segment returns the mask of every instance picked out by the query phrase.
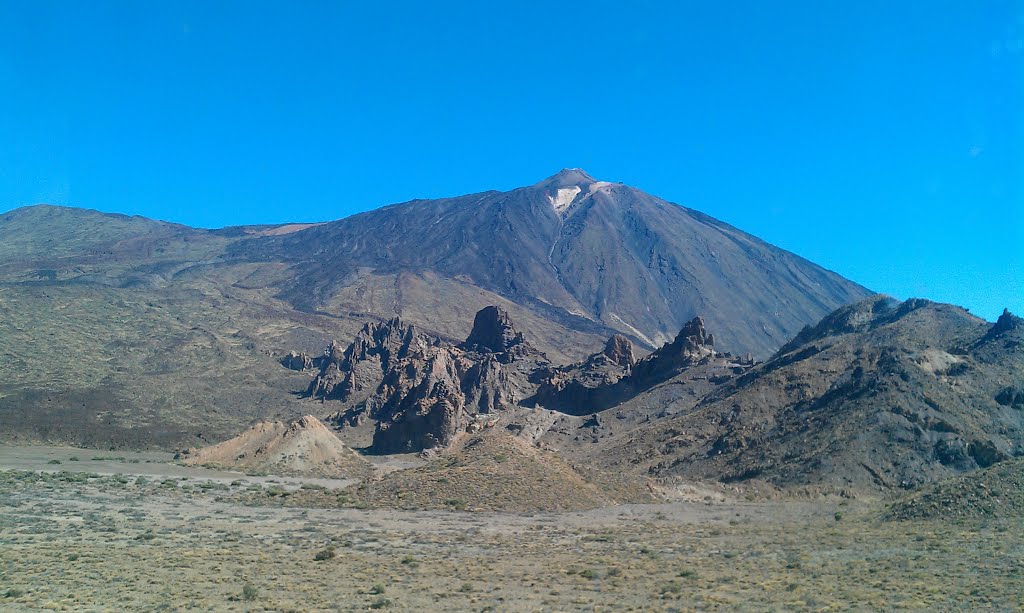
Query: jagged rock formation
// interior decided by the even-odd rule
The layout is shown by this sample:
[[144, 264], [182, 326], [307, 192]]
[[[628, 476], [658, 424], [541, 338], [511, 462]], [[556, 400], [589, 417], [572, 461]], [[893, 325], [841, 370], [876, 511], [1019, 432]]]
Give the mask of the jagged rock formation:
[[675, 340], [637, 362], [631, 342], [622, 335], [611, 336], [603, 350], [580, 363], [556, 368], [516, 330], [507, 311], [491, 305], [477, 313], [467, 340], [457, 345], [431, 341], [397, 319], [380, 324], [368, 324], [344, 351], [336, 342], [328, 348], [320, 374], [307, 390], [312, 397], [341, 401], [346, 407], [332, 418], [341, 426], [353, 426], [373, 419], [375, 427], [371, 449], [377, 453], [398, 453], [448, 446], [482, 416], [520, 405], [539, 405], [571, 414], [589, 414], [613, 405], [694, 365], [714, 359], [713, 339], [699, 317], [685, 324]]
[[540, 384], [535, 395], [530, 399], [529, 404], [576, 415], [590, 414], [615, 404], [622, 396], [623, 388], [615, 386], [628, 377], [635, 362], [632, 344], [628, 339], [620, 335], [614, 335], [608, 340], [603, 351], [592, 355], [582, 362], [558, 367], [549, 367], [538, 374]]
[[714, 336], [707, 332], [702, 318], [696, 317], [685, 324], [672, 342], [668, 343], [637, 362], [633, 356], [632, 345], [624, 336], [618, 335], [611, 337], [602, 352], [593, 355], [582, 362], [566, 366], [549, 368], [541, 374], [542, 379], [536, 395], [531, 399], [532, 404], [574, 415], [586, 415], [613, 407], [660, 383], [668, 380], [695, 365], [708, 363], [718, 355], [730, 370], [748, 368], [753, 365], [753, 361], [735, 361], [730, 354], [717, 354], [714, 349]]
[[[1015, 331], [1024, 330], [1024, 319], [1011, 314], [1007, 308], [1003, 312], [988, 332], [978, 343], [982, 343], [994, 341], [1004, 337]], [[1013, 348], [1019, 347], [1019, 341], [1013, 339], [1009, 342], [1014, 343]]]
[[635, 388], [640, 388], [671, 377], [679, 370], [715, 355], [714, 345], [715, 341], [714, 336], [706, 331], [703, 319], [699, 316], [693, 318], [684, 325], [672, 342], [664, 345], [634, 365], [631, 378]]
[[402, 322], [398, 317], [385, 322], [366, 324], [347, 348], [343, 350], [337, 342], [333, 342], [325, 351], [320, 372], [307, 389], [307, 396], [324, 400], [339, 400], [343, 402], [358, 402], [364, 400], [377, 389], [386, 374], [400, 361], [412, 355], [418, 355], [436, 340], [420, 333], [415, 326]]
[[292, 370], [301, 371], [311, 370], [320, 367], [320, 363], [323, 361], [323, 357], [314, 358], [303, 352], [291, 351], [282, 358], [280, 362], [284, 367]]
[[500, 307], [490, 306], [477, 313], [470, 333], [465, 342], [454, 346], [424, 335], [396, 318], [384, 323], [367, 325], [344, 351], [336, 342], [329, 349], [320, 374], [310, 385], [308, 394], [316, 398], [341, 401], [346, 407], [332, 418], [341, 425], [357, 425], [369, 419], [377, 421], [371, 449], [378, 453], [405, 452], [447, 446], [481, 414], [493, 413], [515, 405], [534, 392], [536, 385], [530, 381], [537, 370], [549, 364], [544, 354], [534, 349], [514, 327], [508, 313]]
[[[1001, 391], [1024, 384], [1024, 330], [1006, 315], [992, 326], [957, 307], [913, 299], [902, 303], [880, 295], [840, 309], [804, 331], [769, 360], [712, 391], [697, 404], [623, 435], [600, 453], [616, 467], [644, 467], [650, 475], [740, 482], [761, 479], [779, 486], [814, 485], [826, 488], [907, 489], [959, 472], [975, 469], [1024, 453], [1024, 413], [1012, 406], [1013, 393]], [[630, 402], [644, 402], [645, 393]]]
[[312, 476], [342, 478], [364, 478], [373, 472], [370, 463], [345, 445], [316, 417], [308, 415], [290, 422], [274, 421], [259, 422], [238, 436], [218, 444], [200, 449], [190, 449], [180, 453], [178, 459], [189, 465], [207, 465], [236, 470], [284, 475]]
[[514, 347], [525, 345], [525, 339], [522, 333], [515, 330], [508, 312], [497, 306], [489, 306], [482, 309], [476, 314], [470, 335], [459, 347], [467, 351], [508, 355]]
[[615, 334], [607, 341], [604, 350], [600, 353], [612, 363], [624, 368], [631, 368], [636, 361], [632, 342], [626, 337], [619, 334]]

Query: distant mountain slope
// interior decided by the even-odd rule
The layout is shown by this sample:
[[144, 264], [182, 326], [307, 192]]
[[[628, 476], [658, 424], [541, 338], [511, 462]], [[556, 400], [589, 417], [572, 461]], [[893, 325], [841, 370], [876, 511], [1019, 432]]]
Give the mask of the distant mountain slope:
[[[606, 465], [642, 470], [654, 476], [712, 479], [731, 482], [759, 479], [781, 486], [814, 485], [836, 489], [849, 487], [886, 490], [911, 487], [1024, 454], [1024, 322], [1007, 312], [992, 326], [957, 307], [913, 299], [902, 304], [882, 295], [837, 310], [813, 328], [809, 326], [768, 361], [717, 388], [697, 404], [672, 417], [654, 420], [602, 447], [598, 455]], [[650, 403], [643, 393], [625, 405]]]
[[766, 357], [804, 327], [837, 307], [868, 295], [867, 289], [705, 215], [661, 200], [625, 185], [597, 181], [577, 169], [563, 171], [535, 185], [506, 192], [487, 192], [454, 198], [403, 203], [282, 236], [249, 239], [232, 246], [232, 254], [257, 261], [291, 262], [293, 275], [281, 284], [286, 298], [304, 310], [369, 311], [379, 315], [405, 315], [418, 298], [386, 289], [401, 282], [401, 274], [433, 275], [498, 294], [568, 328], [605, 337], [618, 330], [653, 348], [671, 339], [684, 322], [701, 313], [719, 336], [721, 348]]
[[580, 170], [567, 170], [535, 185], [509, 191], [395, 205], [331, 223], [199, 229], [137, 217], [42, 205], [0, 214], [0, 354], [9, 357], [0, 362], [0, 439], [41, 440], [101, 446], [201, 445], [233, 433], [259, 417], [295, 418], [309, 411], [308, 405], [292, 394], [308, 385], [308, 374], [282, 369], [277, 360], [291, 349], [317, 356], [333, 338], [347, 344], [364, 324], [400, 318], [447, 342], [462, 340], [477, 311], [491, 304], [504, 308], [533, 346], [559, 365], [597, 352], [612, 333], [623, 333], [651, 350], [674, 336], [684, 322], [703, 313], [722, 350], [766, 356], [831, 309], [866, 294], [858, 285], [696, 212], [673, 205], [623, 185], [595, 181]]

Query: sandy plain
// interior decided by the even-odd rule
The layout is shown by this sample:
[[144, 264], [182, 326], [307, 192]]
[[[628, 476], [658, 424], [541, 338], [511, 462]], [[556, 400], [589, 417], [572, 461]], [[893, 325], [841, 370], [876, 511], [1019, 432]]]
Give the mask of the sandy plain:
[[45, 447], [0, 448], [0, 609], [7, 611], [352, 611], [375, 610], [529, 611], [848, 610], [1020, 610], [1024, 603], [1024, 522], [1004, 520], [899, 522], [883, 520], [881, 503], [835, 499], [721, 503], [716, 501], [617, 506], [578, 512], [532, 513], [397, 510], [366, 508], [306, 508], [296, 503], [304, 492], [328, 494], [351, 485], [346, 481], [245, 475], [172, 464], [168, 454], [107, 452]]

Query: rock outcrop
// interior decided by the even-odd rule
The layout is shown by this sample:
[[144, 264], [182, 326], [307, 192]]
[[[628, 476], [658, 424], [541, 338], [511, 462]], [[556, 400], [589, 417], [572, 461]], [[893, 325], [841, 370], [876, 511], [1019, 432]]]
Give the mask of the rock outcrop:
[[982, 339], [982, 342], [991, 341], [1002, 337], [1014, 331], [1019, 331], [1024, 330], [1024, 319], [1013, 315], [1008, 309], [1004, 309], [1004, 311]]
[[624, 368], [631, 368], [636, 361], [632, 343], [629, 339], [622, 335], [616, 334], [609, 338], [602, 353], [608, 360], [615, 364]]
[[306, 391], [311, 397], [342, 402], [344, 408], [331, 419], [342, 427], [358, 425], [369, 419], [377, 422], [371, 448], [376, 453], [408, 452], [447, 446], [481, 414], [493, 413], [515, 405], [533, 394], [536, 388], [535, 372], [550, 365], [543, 353], [533, 348], [515, 328], [507, 312], [492, 305], [478, 312], [467, 340], [457, 346], [441, 342], [396, 319], [378, 324], [367, 324], [344, 351], [336, 342], [327, 349], [321, 371]]
[[632, 383], [639, 388], [648, 387], [654, 383], [668, 379], [683, 369], [715, 355], [714, 336], [706, 331], [703, 319], [699, 316], [692, 319], [685, 324], [672, 342], [664, 345], [637, 363], [632, 370]]
[[303, 352], [299, 352], [291, 351], [279, 361], [284, 367], [292, 370], [301, 371], [311, 370], [319, 365], [316, 364], [320, 359], [315, 360], [314, 358]]
[[753, 365], [753, 360], [739, 361], [733, 360], [730, 354], [718, 354], [714, 348], [714, 337], [706, 331], [702, 317], [695, 317], [684, 325], [674, 340], [639, 361], [634, 359], [632, 342], [619, 334], [609, 338], [603, 351], [592, 355], [582, 362], [565, 366], [548, 368], [541, 373], [541, 383], [530, 403], [534, 405], [574, 415], [587, 415], [610, 408], [658, 384], [668, 380], [695, 365], [707, 363], [718, 357], [722, 363], [719, 369], [731, 374], [733, 369], [745, 370]]
[[472, 330], [466, 341], [458, 346], [435, 346], [400, 361], [386, 375], [378, 391], [366, 403], [367, 414], [378, 421], [371, 448], [378, 453], [406, 452], [447, 446], [482, 414], [494, 413], [518, 404], [536, 390], [535, 372], [550, 365], [545, 356], [526, 342], [524, 335], [515, 329], [507, 312], [499, 307], [489, 306], [476, 313]]
[[437, 340], [420, 333], [415, 326], [403, 322], [397, 317], [385, 322], [365, 324], [348, 348], [343, 349], [335, 340], [325, 351], [320, 372], [307, 389], [307, 396], [324, 400], [339, 400], [343, 402], [356, 402], [364, 400], [377, 389], [387, 372], [401, 360], [420, 353]]
[[[779, 487], [806, 486], [876, 490], [910, 489], [963, 471], [976, 470], [1024, 453], [1024, 416], [1013, 405], [1019, 388], [1024, 387], [1024, 354], [1019, 345], [1023, 330], [1006, 314], [994, 327], [958, 307], [921, 300], [897, 301], [881, 295], [836, 311], [786, 345], [775, 357], [710, 391], [695, 405], [651, 397], [665, 387], [638, 395], [631, 404], [664, 406], [667, 418], [642, 425], [601, 454], [601, 459], [616, 458], [616, 468], [645, 466], [647, 475], [663, 478], [712, 479], [729, 483], [762, 480]], [[693, 335], [695, 343], [681, 343], [700, 355], [699, 333]]]
[[529, 350], [524, 337], [522, 333], [516, 330], [507, 311], [497, 306], [489, 306], [482, 309], [476, 314], [471, 332], [464, 343], [458, 346], [463, 350], [471, 352], [497, 354], [507, 357], [523, 354]]

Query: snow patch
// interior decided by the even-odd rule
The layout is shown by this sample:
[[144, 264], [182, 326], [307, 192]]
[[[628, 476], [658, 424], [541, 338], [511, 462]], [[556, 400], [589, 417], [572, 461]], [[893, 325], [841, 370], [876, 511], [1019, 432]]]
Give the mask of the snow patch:
[[561, 213], [567, 208], [581, 191], [581, 187], [577, 186], [570, 186], [572, 187], [559, 188], [554, 196], [549, 195], [548, 198], [556, 212]]

